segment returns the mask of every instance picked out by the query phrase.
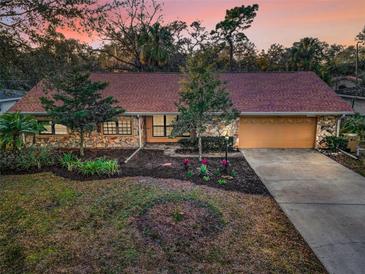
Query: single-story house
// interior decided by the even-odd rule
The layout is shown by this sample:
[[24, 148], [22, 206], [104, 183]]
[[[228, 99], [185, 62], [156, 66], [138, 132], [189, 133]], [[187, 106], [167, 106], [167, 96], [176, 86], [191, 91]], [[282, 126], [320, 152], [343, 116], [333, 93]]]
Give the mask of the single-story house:
[[[324, 82], [313, 72], [284, 72], [282, 73], [223, 73], [219, 76], [226, 84], [235, 108], [240, 112], [240, 117], [228, 127], [209, 127], [205, 135], [229, 135], [235, 137], [236, 146], [240, 148], [314, 148], [320, 146], [324, 137], [330, 135], [336, 135], [340, 118], [344, 115], [352, 113], [351, 106], [344, 101]], [[172, 122], [178, 115], [176, 106], [179, 96], [181, 74], [177, 73], [93, 73], [90, 78], [95, 81], [106, 81], [110, 83], [102, 93], [106, 96], [113, 96], [126, 111], [117, 121], [110, 121], [98, 126], [98, 130], [90, 134], [86, 139], [86, 147], [94, 148], [135, 147], [148, 143], [175, 142], [183, 137], [173, 139], [169, 138]], [[36, 142], [41, 145], [49, 144], [60, 147], [76, 147], [78, 140], [78, 136], [65, 127], [49, 121], [49, 125], [46, 131], [36, 137]], [[46, 113], [38, 99], [44, 94], [42, 89], [38, 84], [25, 95], [11, 110], [34, 115], [40, 120], [47, 120]]]
[[3, 113], [7, 112], [17, 101], [19, 101], [24, 94], [24, 91], [18, 90], [4, 89], [0, 89], [0, 114]]

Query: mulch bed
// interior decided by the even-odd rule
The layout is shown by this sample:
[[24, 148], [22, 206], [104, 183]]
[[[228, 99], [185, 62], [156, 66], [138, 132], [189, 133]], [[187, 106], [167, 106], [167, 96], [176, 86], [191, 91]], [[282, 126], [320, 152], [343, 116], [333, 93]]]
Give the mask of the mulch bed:
[[[82, 175], [76, 172], [70, 172], [59, 166], [48, 167], [38, 170], [18, 171], [20, 170], [3, 172], [3, 174], [23, 174], [50, 171], [59, 176], [75, 180], [84, 181], [105, 179], [112, 178], [141, 176], [159, 178], [168, 178], [184, 180], [188, 180], [196, 184], [209, 186], [222, 189], [252, 194], [269, 195], [268, 191], [259, 178], [247, 162], [243, 156], [241, 157], [228, 158], [230, 164], [227, 175], [222, 171], [220, 175], [215, 172], [222, 167], [220, 161], [224, 158], [206, 158], [208, 162], [209, 181], [204, 180], [199, 174], [200, 163], [198, 158], [190, 158], [189, 170], [185, 170], [183, 164], [183, 158], [173, 157], [165, 155], [163, 150], [158, 150], [144, 149], [137, 153], [128, 163], [124, 163], [125, 159], [132, 154], [135, 150], [131, 149], [119, 149], [113, 150], [109, 149], [101, 150], [85, 150], [85, 156], [82, 160], [88, 160], [103, 157], [118, 160], [120, 167], [120, 172], [112, 176], [88, 176]], [[218, 185], [218, 180], [223, 177], [226, 184]], [[233, 170], [236, 176], [231, 176]], [[189, 171], [194, 175], [188, 176]], [[59, 152], [64, 152], [67, 150], [63, 150]]]
[[340, 152], [334, 153], [327, 151], [322, 151], [323, 154], [327, 156], [346, 167], [362, 175], [363, 176], [365, 176], [365, 166], [362, 162], [361, 160], [357, 160], [350, 157]]

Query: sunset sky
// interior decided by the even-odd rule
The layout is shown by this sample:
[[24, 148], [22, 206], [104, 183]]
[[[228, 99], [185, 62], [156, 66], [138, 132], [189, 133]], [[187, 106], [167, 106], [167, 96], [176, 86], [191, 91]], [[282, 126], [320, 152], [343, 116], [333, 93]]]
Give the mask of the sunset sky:
[[[240, 5], [259, 4], [259, 9], [258, 14], [252, 26], [246, 33], [250, 40], [254, 42], [258, 49], [265, 49], [274, 43], [280, 43], [286, 46], [290, 46], [294, 42], [305, 36], [317, 37], [329, 43], [336, 43], [348, 45], [354, 44], [354, 38], [358, 34], [365, 24], [365, 0], [258, 0], [254, 1], [248, 0], [165, 0], [163, 9], [164, 21], [167, 22], [178, 19], [189, 23], [198, 19], [202, 21], [203, 25], [210, 29], [213, 28], [218, 21], [224, 18], [225, 10]], [[89, 41], [94, 45], [99, 43], [93, 38], [91, 39], [67, 30], [66, 35], [73, 38]]]

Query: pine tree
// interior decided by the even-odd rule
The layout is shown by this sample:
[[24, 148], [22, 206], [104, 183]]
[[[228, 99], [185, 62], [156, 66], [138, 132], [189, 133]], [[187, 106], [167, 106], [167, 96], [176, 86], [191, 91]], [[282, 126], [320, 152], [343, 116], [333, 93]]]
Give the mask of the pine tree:
[[89, 133], [97, 128], [97, 124], [114, 119], [119, 115], [125, 111], [121, 108], [115, 107], [117, 100], [110, 96], [102, 98], [101, 91], [107, 87], [107, 82], [94, 82], [89, 79], [90, 74], [86, 72], [81, 72], [75, 69], [68, 72], [60, 79], [50, 82], [50, 88], [56, 92], [48, 98], [46, 96], [41, 98], [41, 102], [48, 114], [55, 123], [64, 125], [74, 131], [79, 133], [80, 139], [79, 143], [80, 151], [80, 155], [84, 157], [84, 137], [85, 133]]

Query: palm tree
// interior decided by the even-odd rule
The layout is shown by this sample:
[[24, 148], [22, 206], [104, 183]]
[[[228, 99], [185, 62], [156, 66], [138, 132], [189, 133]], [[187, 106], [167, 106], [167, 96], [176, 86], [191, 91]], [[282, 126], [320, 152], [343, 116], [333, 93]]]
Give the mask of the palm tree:
[[0, 116], [0, 145], [4, 148], [10, 147], [14, 150], [20, 148], [23, 144], [22, 135], [27, 134], [36, 134], [45, 129], [44, 126], [31, 116], [27, 115], [20, 114], [18, 111], [14, 113], [7, 113]]
[[305, 37], [298, 42], [294, 43], [291, 49], [291, 58], [292, 64], [296, 70], [303, 70], [308, 71], [317, 69], [317, 68], [321, 61], [323, 57], [324, 53], [325, 43], [321, 42], [316, 38]]
[[141, 58], [145, 64], [151, 67], [159, 68], [166, 64], [171, 53], [172, 53], [173, 43], [173, 39], [172, 34], [168, 27], [161, 26], [159, 23], [156, 23], [151, 26], [147, 26], [145, 30], [141, 30], [146, 34], [142, 36], [140, 43], [141, 45]]

